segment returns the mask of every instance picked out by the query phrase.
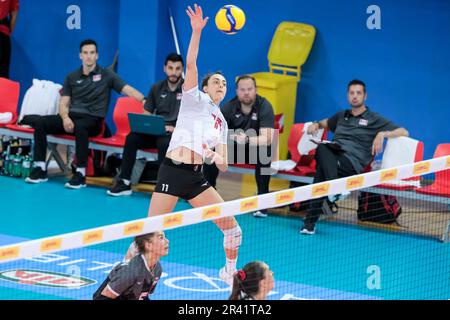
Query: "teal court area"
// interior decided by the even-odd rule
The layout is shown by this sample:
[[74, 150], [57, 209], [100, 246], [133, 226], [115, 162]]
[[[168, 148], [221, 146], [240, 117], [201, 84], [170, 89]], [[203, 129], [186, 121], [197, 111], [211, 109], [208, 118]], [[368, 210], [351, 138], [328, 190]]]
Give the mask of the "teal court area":
[[[450, 299], [449, 269], [450, 265], [450, 246], [435, 239], [329, 221], [319, 221], [317, 235], [307, 237], [299, 234], [300, 218], [269, 215], [267, 219], [255, 219], [249, 214], [237, 216], [244, 236], [238, 259], [238, 267], [242, 267], [246, 262], [257, 259], [265, 261], [275, 273], [275, 287], [268, 299]], [[0, 245], [62, 234], [147, 217], [150, 194], [135, 193], [130, 197], [113, 198], [106, 195], [106, 189], [92, 186], [76, 191], [65, 189], [63, 179], [55, 178], [44, 184], [32, 185], [26, 184], [20, 179], [0, 177], [1, 201]], [[91, 299], [93, 294], [114, 264], [122, 259], [130, 242], [131, 238], [104, 244], [48, 254], [29, 259], [0, 264], [0, 299]], [[161, 261], [164, 272], [152, 299], [227, 299], [231, 289], [218, 278], [218, 271], [224, 263], [221, 232], [210, 221], [205, 223], [169, 230], [165, 233], [170, 242], [170, 254]], [[62, 279], [57, 286], [45, 280], [75, 278], [80, 281], [78, 288], [70, 288]], [[191, 208], [187, 202], [179, 201], [176, 211]]]

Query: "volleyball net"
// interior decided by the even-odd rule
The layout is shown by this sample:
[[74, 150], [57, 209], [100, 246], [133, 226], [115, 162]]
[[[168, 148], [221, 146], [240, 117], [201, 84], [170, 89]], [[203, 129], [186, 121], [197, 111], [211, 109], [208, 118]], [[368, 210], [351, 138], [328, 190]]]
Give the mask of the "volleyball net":
[[[35, 240], [19, 242], [0, 247], [0, 299], [66, 299], [89, 300], [117, 263], [123, 260], [129, 246], [135, 236], [163, 230], [170, 242], [169, 254], [161, 259], [163, 271], [151, 299], [156, 300], [207, 300], [228, 299], [231, 289], [219, 276], [219, 270], [224, 266], [223, 233], [210, 221], [235, 215], [244, 234], [238, 257], [238, 269], [255, 260], [264, 261], [274, 273], [275, 285], [267, 299], [448, 299], [450, 249], [449, 245], [450, 197], [446, 193], [450, 187], [450, 156], [387, 169], [369, 172], [363, 174], [226, 202], [206, 207], [183, 210], [160, 216], [136, 220]], [[300, 234], [304, 218], [310, 214], [313, 207], [322, 211], [312, 236]], [[253, 218], [251, 212], [268, 208], [269, 216], [264, 219]], [[291, 208], [282, 214], [276, 213], [282, 207]]]

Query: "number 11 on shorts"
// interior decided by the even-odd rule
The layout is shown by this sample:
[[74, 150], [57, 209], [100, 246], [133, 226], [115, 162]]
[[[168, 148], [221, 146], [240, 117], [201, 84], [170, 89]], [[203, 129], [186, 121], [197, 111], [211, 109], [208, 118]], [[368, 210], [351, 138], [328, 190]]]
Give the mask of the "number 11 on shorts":
[[162, 191], [164, 192], [168, 192], [169, 185], [167, 184], [162, 184]]

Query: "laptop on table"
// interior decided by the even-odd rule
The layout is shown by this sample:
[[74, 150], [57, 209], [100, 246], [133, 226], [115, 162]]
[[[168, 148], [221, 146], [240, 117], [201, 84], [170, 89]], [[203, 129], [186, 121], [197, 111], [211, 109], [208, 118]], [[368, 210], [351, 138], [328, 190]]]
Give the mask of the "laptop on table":
[[132, 113], [128, 113], [128, 116], [131, 132], [146, 134], [151, 135], [162, 136], [166, 135], [165, 122], [164, 117], [157, 115], [140, 114]]

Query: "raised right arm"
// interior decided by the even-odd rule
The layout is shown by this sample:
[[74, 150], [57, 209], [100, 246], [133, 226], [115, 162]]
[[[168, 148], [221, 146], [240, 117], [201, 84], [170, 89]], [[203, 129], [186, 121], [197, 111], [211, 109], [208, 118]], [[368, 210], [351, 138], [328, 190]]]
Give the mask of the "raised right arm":
[[194, 5], [195, 12], [190, 6], [186, 11], [186, 12], [190, 19], [192, 29], [192, 33], [191, 38], [188, 49], [186, 60], [186, 73], [185, 80], [183, 86], [184, 91], [187, 91], [197, 86], [198, 84], [198, 79], [197, 60], [200, 41], [201, 34], [202, 30], [205, 26], [209, 18], [207, 16], [204, 20], [203, 15], [201, 7]]

